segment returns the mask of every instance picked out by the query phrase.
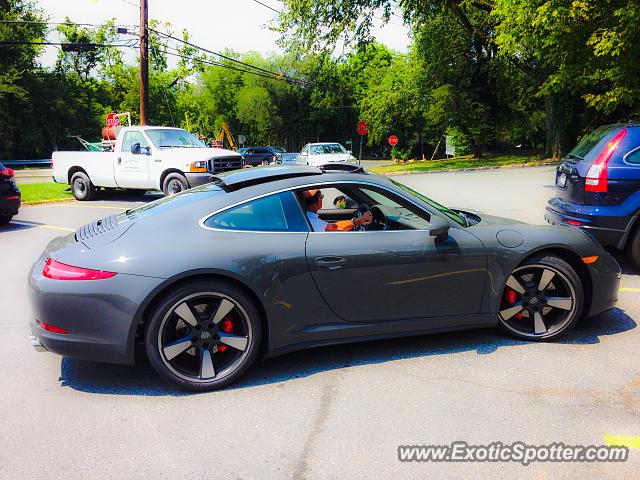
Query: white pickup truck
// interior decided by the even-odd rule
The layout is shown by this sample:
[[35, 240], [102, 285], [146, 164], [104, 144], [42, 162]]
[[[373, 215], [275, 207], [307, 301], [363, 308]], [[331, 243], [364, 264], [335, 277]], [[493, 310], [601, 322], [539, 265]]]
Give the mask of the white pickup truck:
[[242, 157], [236, 152], [215, 148], [208, 148], [200, 139], [183, 129], [166, 127], [136, 126], [119, 129], [113, 151], [101, 152], [54, 152], [52, 156], [54, 182], [68, 184], [77, 200], [92, 200], [95, 196], [97, 187], [148, 190], [161, 190], [168, 196], [195, 186], [209, 182], [215, 174], [244, 167]]

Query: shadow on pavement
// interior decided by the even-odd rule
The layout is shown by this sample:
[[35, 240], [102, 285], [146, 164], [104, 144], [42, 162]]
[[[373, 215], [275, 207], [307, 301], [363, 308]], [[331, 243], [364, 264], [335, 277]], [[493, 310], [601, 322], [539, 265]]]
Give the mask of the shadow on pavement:
[[[354, 366], [381, 363], [409, 358], [474, 351], [479, 355], [491, 354], [501, 347], [520, 346], [525, 347], [532, 342], [520, 341], [504, 336], [495, 329], [479, 330], [382, 340], [312, 349], [288, 354], [256, 363], [237, 383], [227, 388], [238, 389], [276, 383], [308, 376], [321, 372]], [[90, 362], [64, 357], [61, 364], [61, 385], [83, 392], [120, 395], [173, 396], [194, 395], [167, 386], [157, 375], [144, 356], [140, 354], [137, 366], [110, 365]], [[556, 342], [560, 344], [589, 345], [600, 343], [599, 337], [621, 333], [636, 328], [636, 322], [620, 309], [616, 308], [597, 316], [580, 322], [577, 327]]]
[[36, 222], [20, 220], [12, 220], [9, 224], [0, 225], [0, 233], [4, 232], [15, 231], [26, 230], [44, 225], [44, 224], [40, 222]]

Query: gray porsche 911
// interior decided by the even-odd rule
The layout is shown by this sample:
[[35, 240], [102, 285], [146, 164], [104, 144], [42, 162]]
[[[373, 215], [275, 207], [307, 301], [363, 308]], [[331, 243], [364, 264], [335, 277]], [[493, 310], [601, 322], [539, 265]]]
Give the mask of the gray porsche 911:
[[277, 166], [230, 172], [213, 178], [213, 182], [83, 226], [73, 234], [53, 240], [33, 266], [28, 280], [34, 316], [31, 326], [34, 346], [56, 353], [101, 362], [134, 363], [134, 345], [144, 343], [149, 360], [162, 378], [179, 387], [198, 391], [222, 388], [240, 377], [257, 358], [323, 345], [473, 328], [498, 326], [521, 340], [551, 340], [566, 332], [582, 317], [592, 316], [615, 305], [621, 273], [617, 264], [588, 233], [570, 227], [535, 226], [482, 214], [447, 208], [397, 182], [346, 164], [325, 167]]

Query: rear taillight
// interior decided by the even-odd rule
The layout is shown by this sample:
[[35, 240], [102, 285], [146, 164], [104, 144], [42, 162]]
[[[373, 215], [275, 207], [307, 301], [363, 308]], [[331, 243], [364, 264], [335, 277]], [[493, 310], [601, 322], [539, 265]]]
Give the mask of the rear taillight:
[[608, 163], [611, 157], [627, 133], [627, 129], [623, 127], [598, 155], [594, 162], [590, 167], [587, 173], [585, 181], [585, 191], [590, 192], [608, 192]]
[[69, 331], [63, 328], [59, 327], [49, 324], [43, 322], [39, 322], [40, 327], [49, 332], [61, 334], [67, 334], [70, 332]]
[[48, 258], [45, 263], [42, 273], [44, 277], [56, 280], [99, 280], [111, 278], [117, 274], [115, 272], [111, 272], [99, 270], [88, 269], [69, 265], [58, 262], [50, 258]]
[[15, 177], [15, 173], [13, 169], [9, 168], [4, 168], [6, 169], [0, 170], [0, 175], [10, 178], [13, 177]]

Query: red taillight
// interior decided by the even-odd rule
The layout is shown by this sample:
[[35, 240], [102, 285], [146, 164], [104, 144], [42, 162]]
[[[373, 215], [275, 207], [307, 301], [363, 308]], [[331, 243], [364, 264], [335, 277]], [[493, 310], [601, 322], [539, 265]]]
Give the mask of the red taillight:
[[581, 226], [582, 224], [582, 222], [574, 220], [566, 220], [566, 223], [572, 225], [577, 226]]
[[10, 178], [15, 176], [15, 173], [13, 169], [9, 168], [4, 168], [6, 169], [0, 170], [0, 175]]
[[49, 332], [63, 334], [68, 334], [69, 332], [68, 330], [49, 324], [43, 322], [39, 322], [40, 327]]
[[42, 273], [45, 277], [56, 280], [98, 280], [111, 278], [117, 273], [98, 270], [89, 269], [67, 265], [48, 258], [45, 263]]
[[608, 192], [608, 163], [611, 157], [627, 133], [627, 129], [623, 127], [598, 155], [594, 162], [590, 167], [587, 173], [585, 181], [585, 191], [590, 192]]

